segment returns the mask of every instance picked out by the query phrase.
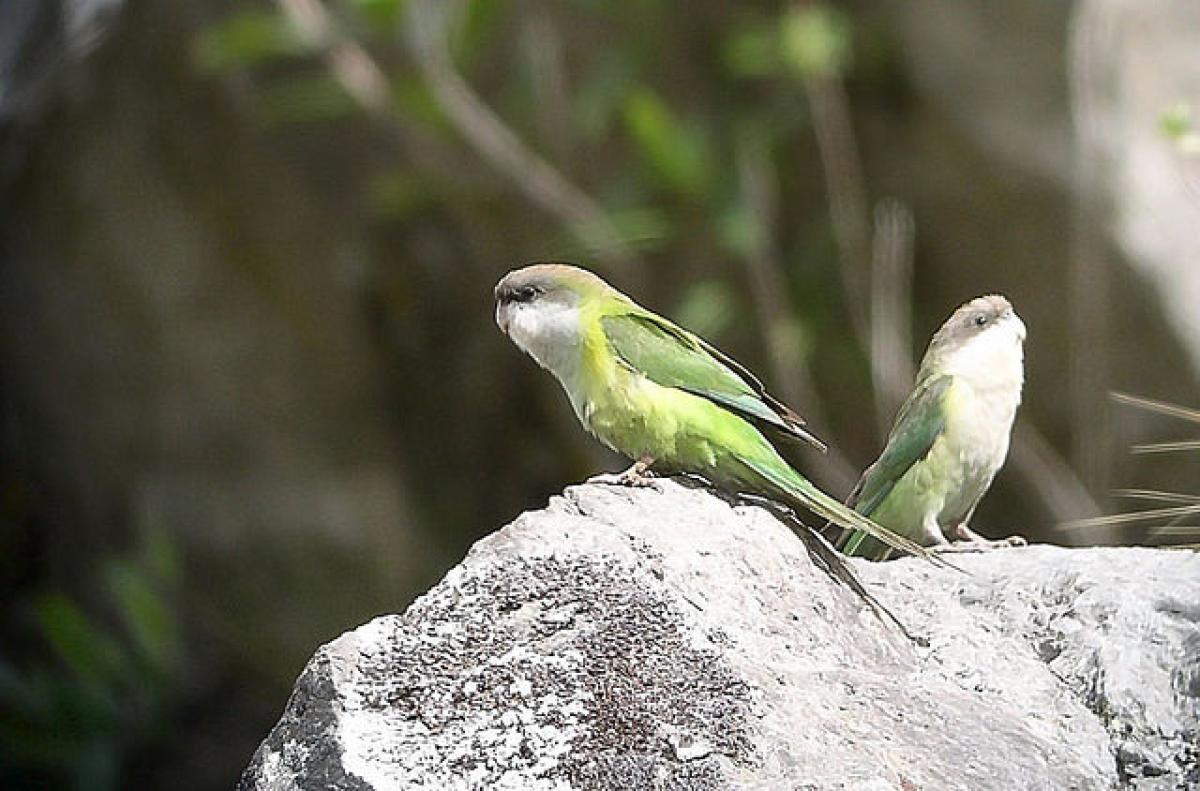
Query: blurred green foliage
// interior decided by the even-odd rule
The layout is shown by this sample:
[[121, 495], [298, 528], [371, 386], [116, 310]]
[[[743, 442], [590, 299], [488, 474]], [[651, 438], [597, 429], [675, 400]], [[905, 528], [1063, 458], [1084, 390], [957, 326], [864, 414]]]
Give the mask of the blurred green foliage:
[[1163, 112], [1160, 118], [1160, 129], [1164, 136], [1173, 142], [1178, 152], [1188, 157], [1195, 157], [1200, 156], [1200, 130], [1196, 125], [1191, 105], [1186, 102], [1179, 102]]
[[685, 199], [706, 195], [711, 177], [709, 169], [713, 160], [699, 125], [682, 123], [661, 98], [648, 88], [643, 87], [628, 95], [624, 105], [625, 122], [647, 169], [667, 188], [676, 191]]
[[801, 76], [840, 74], [848, 69], [851, 63], [851, 23], [845, 12], [833, 6], [818, 3], [794, 7], [786, 11], [780, 23], [782, 61]]
[[[809, 90], [840, 84], [862, 149], [863, 203], [894, 193], [918, 210], [916, 342], [959, 301], [984, 289], [1010, 292], [1030, 326], [1029, 390], [1024, 409], [1061, 448], [1072, 431], [1061, 391], [1065, 354], [1066, 193], [1053, 176], [990, 150], [937, 90], [918, 95], [899, 4], [829, 3], [512, 2], [508, 0], [317, 0], [333, 27], [382, 73], [391, 102], [384, 112], [361, 108], [346, 82], [363, 63], [309, 40], [289, 22], [285, 0], [207, 0], [127, 5], [114, 45], [94, 66], [98, 100], [49, 119], [15, 234], [43, 245], [27, 262], [36, 311], [62, 310], [62, 324], [27, 332], [51, 382], [11, 380], [31, 406], [12, 420], [0, 399], [0, 429], [25, 420], [42, 467], [35, 485], [0, 486], [0, 511], [24, 509], [39, 486], [49, 518], [23, 529], [0, 524], [0, 779], [0, 787], [144, 787], [167, 775], [186, 789], [233, 777], [278, 714], [298, 670], [319, 643], [379, 612], [399, 611], [478, 537], [612, 460], [579, 430], [556, 387], [494, 331], [490, 289], [505, 269], [530, 258], [566, 258], [586, 265], [746, 362], [773, 387], [804, 366], [826, 413], [814, 428], [855, 463], [867, 464], [879, 447], [867, 350], [851, 326], [843, 267]], [[1013, 496], [1007, 472], [982, 508], [983, 524], [1026, 525], [1047, 519], [1033, 496]], [[1011, 58], [1041, 45], [1059, 70], [1067, 6], [1041, 3], [1019, 21], [1041, 20]], [[532, 159], [585, 197], [585, 210], [531, 197]], [[1162, 115], [1161, 133], [1178, 142], [1196, 137], [1189, 108], [1180, 104]], [[766, 265], [788, 315], [767, 315], [757, 266]], [[469, 104], [497, 124], [479, 140], [453, 111]], [[432, 49], [460, 82], [437, 84], [417, 44]], [[908, 26], [938, 30], [964, 21], [910, 12]], [[1130, 321], [1141, 361], [1150, 308]], [[1153, 362], [1178, 379], [1180, 354], [1163, 352]], [[981, 70], [946, 79], [975, 91]], [[167, 531], [142, 532], [144, 514]]]
[[173, 687], [179, 680], [182, 646], [181, 626], [175, 602], [179, 585], [179, 563], [172, 538], [162, 532], [149, 536], [137, 556], [110, 559], [98, 565], [101, 578], [96, 587], [101, 599], [84, 603], [60, 591], [36, 594], [28, 608], [32, 631], [40, 637], [43, 650], [21, 660], [0, 652], [0, 755], [0, 785], [12, 789], [58, 787], [104, 790], [125, 787], [122, 773], [131, 757], [146, 752], [168, 735], [161, 729], [169, 720]]
[[1193, 124], [1191, 108], [1187, 102], [1179, 102], [1164, 111], [1160, 118], [1160, 129], [1165, 136], [1172, 140], [1177, 141], [1193, 131]]
[[842, 74], [852, 68], [853, 28], [849, 15], [839, 7], [822, 3], [807, 3], [788, 7], [774, 20], [761, 19], [748, 23], [725, 39], [723, 43], [723, 54], [726, 65], [735, 75], [747, 77], [771, 77], [793, 75], [801, 77]]
[[278, 13], [265, 8], [252, 7], [233, 13], [221, 22], [211, 26], [196, 37], [193, 49], [193, 60], [200, 73], [219, 73], [269, 62], [282, 57], [297, 57], [310, 53], [311, 49], [286, 20]]
[[[655, 87], [659, 42], [647, 33], [672, 12], [668, 4], [646, 1], [615, 7], [605, 3], [580, 2], [547, 16], [605, 27], [604, 45], [556, 66], [571, 69], [571, 88], [565, 109], [568, 126], [553, 131], [590, 146], [611, 146], [615, 139], [629, 146], [630, 165], [606, 173], [593, 188], [605, 211], [592, 222], [567, 225], [554, 234], [552, 248], [588, 259], [607, 228], [614, 228], [622, 244], [646, 254], [662, 250], [685, 234], [714, 235], [716, 243], [738, 256], [757, 255], [766, 233], [732, 177], [731, 144], [749, 128], [769, 152], [795, 128], [803, 105], [789, 78], [843, 73], [851, 68], [854, 30], [848, 13], [825, 2], [779, 6], [773, 13], [757, 8], [735, 13], [730, 28], [704, 32], [717, 40], [713, 62], [700, 64], [717, 82], [677, 106]], [[266, 123], [321, 123], [354, 115], [354, 102], [291, 26], [278, 5], [237, 8], [196, 35], [191, 57], [200, 73], [217, 76], [235, 71], [252, 78], [257, 92], [257, 110]], [[468, 75], [479, 68], [489, 80], [505, 74], [501, 99], [514, 130], [540, 136], [529, 121], [545, 109], [534, 106], [529, 81], [552, 78], [512, 67], [512, 56], [503, 51], [524, 17], [510, 3], [492, 2], [448, 4], [442, 12], [456, 16], [447, 33], [447, 47], [457, 69]], [[408, 4], [399, 0], [356, 0], [331, 6], [333, 21], [355, 35], [386, 64], [397, 64], [388, 74], [396, 105], [405, 120], [439, 136], [456, 136], [427, 81], [398, 47], [412, 31]], [[366, 188], [365, 204], [383, 219], [399, 221], [454, 190], [425, 171], [373, 175]], [[738, 101], [746, 80], [782, 80], [783, 90], [763, 104]], [[707, 322], [692, 303], [692, 320], [711, 326], [725, 326], [718, 318]], [[555, 149], [553, 141], [537, 140], [540, 150]], [[711, 214], [707, 223], [695, 215], [702, 206]], [[552, 46], [533, 37], [530, 48]]]
[[335, 120], [353, 115], [356, 109], [354, 101], [339, 82], [324, 72], [290, 78], [264, 89], [260, 97], [259, 106], [265, 120], [269, 123], [290, 123]]
[[[585, 188], [600, 206], [596, 216], [565, 224], [540, 219], [535, 245], [550, 254], [590, 259], [613, 251], [595, 248], [610, 232], [634, 256], [672, 255], [690, 259], [688, 281], [662, 307], [702, 334], [736, 346], [752, 344], [758, 331], [745, 317], [756, 312], [739, 288], [745, 262], [764, 253], [778, 235], [787, 259], [833, 262], [828, 229], [814, 220], [815, 234], [794, 234], [773, 226], [744, 193], [735, 162], [739, 147], [751, 147], [769, 168], [787, 162], [792, 135], [808, 130], [801, 80], [851, 73], [854, 31], [848, 12], [826, 3], [725, 9], [716, 17], [697, 14], [695, 26], [666, 44], [663, 31], [681, 9], [657, 0], [617, 4], [587, 1], [531, 9], [499, 0], [444, 5], [451, 18], [444, 45], [455, 69], [487, 96], [505, 128]], [[337, 132], [374, 127], [321, 50], [292, 26], [281, 3], [212, 4], [205, 27], [192, 31], [185, 59], [199, 85], [230, 87], [272, 148], [297, 138], [313, 146], [316, 170], [360, 172], [340, 202], [367, 210], [376, 226], [409, 241], [453, 218], [455, 232], [503, 260], [512, 250], [489, 251], [529, 214], [469, 147], [413, 54], [413, 3], [400, 0], [347, 0], [322, 4], [335, 24], [385, 70], [400, 129]], [[155, 535], [136, 556], [107, 559], [74, 591], [25, 592], [33, 649], [0, 663], [0, 723], [6, 784], [64, 783], [80, 788], [119, 788], [131, 765], [171, 736], [173, 705], [186, 683], [179, 561], [168, 537]], [[441, 465], [417, 465], [410, 493], [421, 516], [452, 557], [471, 534], [487, 529], [531, 502], [529, 481], [555, 475], [532, 488], [558, 489], [564, 458], [581, 476], [595, 467], [574, 433], [547, 438], [539, 426], [508, 425], [543, 439], [519, 452], [513, 437], [500, 433], [506, 474], [519, 481], [518, 493], [482, 487], [475, 501], [462, 496], [459, 473], [487, 463], [488, 446], [439, 434], [454, 427], [436, 409], [446, 400], [443, 381], [462, 381], [452, 355], [430, 354], [442, 334], [456, 334], [457, 313], [475, 299], [429, 287], [452, 272], [423, 272], [419, 266], [383, 268], [370, 274], [384, 325], [396, 327], [391, 369], [406, 373], [395, 390], [405, 448], [442, 447]], [[819, 335], [841, 319], [828, 297], [832, 275], [812, 275], [813, 267], [789, 267], [787, 284], [803, 311], [763, 330], [803, 362]], [[242, 656], [271, 653], [271, 643], [250, 646], [255, 613], [222, 608], [210, 615], [209, 631], [233, 643], [243, 639]], [[280, 560], [267, 580], [228, 579], [221, 588], [234, 592], [286, 586], [292, 567]], [[372, 136], [401, 138], [386, 158], [362, 153]], [[440, 157], [433, 166], [394, 156], [407, 148]], [[309, 556], [299, 547], [262, 547], [274, 559]], [[251, 277], [261, 290], [274, 289], [272, 278], [255, 271]], [[314, 584], [321, 573], [302, 568], [297, 584]], [[862, 379], [862, 354], [846, 366]], [[282, 692], [292, 680], [286, 672], [274, 680]], [[469, 407], [491, 412], [495, 397]], [[476, 367], [470, 374], [487, 382], [487, 372]], [[486, 295], [488, 283], [471, 286]]]

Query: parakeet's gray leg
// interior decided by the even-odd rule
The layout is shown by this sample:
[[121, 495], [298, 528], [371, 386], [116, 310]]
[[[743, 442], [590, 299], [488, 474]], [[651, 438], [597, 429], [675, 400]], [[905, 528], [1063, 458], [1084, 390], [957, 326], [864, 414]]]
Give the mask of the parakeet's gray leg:
[[618, 482], [624, 485], [638, 487], [654, 487], [653, 474], [650, 469], [656, 460], [650, 457], [642, 457], [618, 476]]
[[[913, 537], [923, 546], [928, 547], [935, 552], [949, 551], [950, 543], [943, 533], [935, 517], [929, 516], [923, 523], [924, 536], [920, 538]], [[879, 559], [886, 560], [893, 556], [893, 552], [889, 549], [886, 555]]]
[[595, 476], [588, 481], [592, 483], [637, 487], [658, 488], [653, 478], [653, 474], [650, 469], [656, 460], [651, 457], [642, 457], [626, 470], [618, 475], [606, 474]]
[[1027, 541], [1022, 536], [1016, 535], [1000, 540], [989, 540], [971, 529], [965, 521], [953, 527], [953, 534], [956, 540], [945, 548], [938, 547], [937, 551], [956, 552], [976, 552], [1027, 545]]
[[931, 516], [925, 520], [923, 527], [925, 532], [925, 540], [921, 542], [924, 546], [941, 547], [950, 543], [943, 533], [942, 529], [934, 517]]
[[1003, 546], [1025, 546], [1028, 542], [1021, 535], [1014, 535], [998, 541], [990, 541], [973, 530], [965, 522], [958, 525], [955, 530], [955, 534], [959, 540], [976, 542], [991, 543]]

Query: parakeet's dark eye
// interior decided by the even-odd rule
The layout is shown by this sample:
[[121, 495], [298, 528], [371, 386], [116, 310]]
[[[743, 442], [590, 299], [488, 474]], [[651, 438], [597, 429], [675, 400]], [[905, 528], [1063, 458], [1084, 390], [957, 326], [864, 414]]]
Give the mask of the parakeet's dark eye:
[[988, 322], [988, 317], [984, 314], [976, 314], [973, 318], [973, 322], [977, 327], [981, 327], [985, 326]]
[[533, 285], [527, 285], [519, 287], [507, 287], [498, 292], [499, 301], [503, 303], [522, 303], [531, 301], [543, 291], [540, 287]]

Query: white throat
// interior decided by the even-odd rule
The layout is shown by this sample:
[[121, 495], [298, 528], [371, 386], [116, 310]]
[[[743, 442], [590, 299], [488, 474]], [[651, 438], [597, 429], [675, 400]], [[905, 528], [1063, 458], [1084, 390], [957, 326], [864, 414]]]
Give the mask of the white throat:
[[513, 305], [508, 309], [506, 331], [516, 345], [553, 374], [565, 385], [571, 386], [582, 361], [580, 322], [580, 312], [577, 306], [556, 303], [536, 305]]
[[971, 339], [945, 361], [944, 372], [962, 378], [980, 396], [1011, 400], [1013, 410], [1019, 404], [1023, 378], [1023, 348], [1024, 326], [1020, 319], [1013, 315]]

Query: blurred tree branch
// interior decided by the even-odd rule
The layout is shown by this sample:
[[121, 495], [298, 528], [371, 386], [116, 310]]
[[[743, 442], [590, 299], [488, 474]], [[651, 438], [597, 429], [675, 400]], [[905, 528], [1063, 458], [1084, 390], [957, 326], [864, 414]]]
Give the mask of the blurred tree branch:
[[[459, 133], [486, 162], [509, 179], [519, 192], [582, 238], [608, 266], [630, 275], [635, 259], [603, 209], [587, 194], [526, 145], [474, 91], [455, 69], [447, 46], [447, 28], [461, 4], [458, 0], [413, 0], [408, 6], [408, 34], [419, 66], [441, 108]], [[281, 0], [285, 2], [298, 2], [302, 0]]]
[[378, 63], [357, 40], [343, 31], [320, 0], [273, 0], [288, 22], [307, 46], [317, 51], [334, 79], [369, 118], [382, 126], [390, 133], [383, 141], [405, 150], [409, 160], [417, 164], [423, 171], [443, 177], [450, 174], [471, 188], [478, 188], [478, 179], [465, 169], [457, 166], [459, 156], [399, 112], [387, 77]]
[[357, 41], [343, 32], [320, 0], [276, 0], [277, 4], [306, 43], [323, 52], [324, 58], [331, 71], [342, 86], [370, 115], [388, 117], [395, 116], [388, 80], [377, 63]]
[[[535, 205], [557, 218], [591, 247], [605, 264], [630, 276], [635, 259], [599, 204], [530, 148], [498, 117], [455, 70], [446, 43], [446, 26], [460, 3], [415, 1], [408, 5], [407, 31], [418, 64], [438, 104], [456, 130], [484, 161], [510, 180], [514, 187]], [[387, 77], [376, 60], [341, 25], [321, 0], [274, 0], [305, 41], [321, 51], [332, 74], [356, 102], [373, 117], [395, 123], [400, 122]]]

